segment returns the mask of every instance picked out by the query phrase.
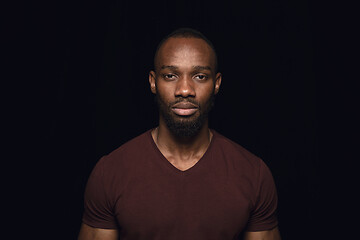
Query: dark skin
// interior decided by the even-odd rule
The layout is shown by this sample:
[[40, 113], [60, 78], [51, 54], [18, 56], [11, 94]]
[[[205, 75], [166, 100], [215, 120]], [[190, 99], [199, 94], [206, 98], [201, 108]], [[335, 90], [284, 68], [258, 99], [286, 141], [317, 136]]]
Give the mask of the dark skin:
[[[211, 48], [200, 39], [192, 38], [170, 38], [160, 49], [155, 64], [157, 70], [149, 72], [149, 80], [151, 91], [155, 94], [159, 95], [165, 102], [172, 102], [179, 97], [186, 99], [190, 98], [198, 102], [200, 106], [205, 106], [213, 94], [217, 94], [219, 90], [221, 82], [221, 73], [215, 73], [215, 57]], [[177, 136], [169, 130], [164, 120], [164, 118], [160, 113], [159, 120], [159, 127], [152, 132], [153, 138], [159, 149], [168, 160], [173, 165], [180, 170], [184, 171], [194, 166], [206, 151], [212, 138], [212, 133], [209, 131], [208, 124], [207, 118], [199, 131], [195, 136], [187, 137], [181, 137]], [[188, 109], [182, 110], [186, 113], [177, 113], [175, 109], [171, 116], [180, 121], [198, 117], [200, 109], [197, 109], [187, 114]]]
[[[210, 47], [204, 40], [195, 38], [169, 38], [161, 47], [155, 61], [155, 71], [150, 71], [149, 76], [149, 82], [151, 91], [159, 96], [166, 103], [172, 103], [177, 98], [188, 99], [190, 98], [194, 100], [201, 106], [206, 106], [212, 96], [218, 93], [220, 88], [222, 77], [221, 73], [217, 73], [215, 67], [215, 55], [213, 51]], [[165, 122], [164, 117], [160, 113], [159, 120], [159, 126], [151, 133], [154, 141], [161, 152], [172, 165], [181, 171], [185, 171], [194, 166], [205, 153], [212, 139], [212, 134], [208, 126], [208, 120], [206, 119], [200, 129], [195, 135], [188, 137], [179, 137], [170, 130]], [[114, 240], [118, 238], [118, 231], [115, 229], [105, 229], [93, 228], [83, 223], [80, 231], [79, 240]], [[185, 105], [174, 105], [170, 111], [170, 116], [177, 121], [191, 121], [199, 116], [201, 110], [195, 106]], [[245, 232], [244, 236], [244, 240], [281, 240], [278, 227], [268, 231], [250, 232]]]

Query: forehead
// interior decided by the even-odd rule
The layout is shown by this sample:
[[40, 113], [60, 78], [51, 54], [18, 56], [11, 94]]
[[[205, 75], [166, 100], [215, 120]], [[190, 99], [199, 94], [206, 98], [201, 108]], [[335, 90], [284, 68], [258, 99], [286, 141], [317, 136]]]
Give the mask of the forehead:
[[208, 66], [214, 69], [215, 67], [215, 55], [211, 47], [203, 39], [193, 38], [170, 38], [165, 41], [159, 50], [156, 59], [156, 68], [160, 67], [164, 65], [172, 65], [180, 67], [193, 66]]

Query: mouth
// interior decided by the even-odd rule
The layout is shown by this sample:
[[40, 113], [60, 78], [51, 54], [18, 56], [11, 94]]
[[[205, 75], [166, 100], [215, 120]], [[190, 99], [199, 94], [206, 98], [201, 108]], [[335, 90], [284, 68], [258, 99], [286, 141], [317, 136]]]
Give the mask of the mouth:
[[194, 114], [198, 111], [198, 106], [192, 103], [188, 102], [181, 102], [173, 105], [171, 109], [176, 115], [183, 116], [190, 116]]

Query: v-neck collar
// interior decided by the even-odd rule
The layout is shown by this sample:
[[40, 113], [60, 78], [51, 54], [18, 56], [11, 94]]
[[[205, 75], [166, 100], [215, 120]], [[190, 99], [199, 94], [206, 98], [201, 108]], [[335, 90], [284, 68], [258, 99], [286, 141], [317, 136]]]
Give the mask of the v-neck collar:
[[160, 161], [164, 165], [172, 172], [178, 175], [188, 175], [201, 169], [201, 167], [206, 161], [206, 159], [210, 159], [211, 155], [211, 150], [215, 140], [217, 136], [216, 132], [210, 129], [213, 135], [209, 145], [207, 149], [203, 155], [193, 166], [186, 170], [181, 170], [177, 168], [172, 164], [167, 159], [161, 152], [154, 141], [154, 140], [151, 133], [155, 129], [152, 129], [148, 131], [148, 138], [153, 148], [156, 153], [157, 157]]

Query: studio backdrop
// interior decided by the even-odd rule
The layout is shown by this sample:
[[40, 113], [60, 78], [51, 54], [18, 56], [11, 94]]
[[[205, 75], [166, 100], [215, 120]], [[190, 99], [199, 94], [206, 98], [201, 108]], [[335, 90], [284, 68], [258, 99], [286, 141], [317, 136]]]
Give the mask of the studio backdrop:
[[210, 127], [241, 145], [261, 158], [271, 168], [276, 184], [279, 197], [279, 228], [283, 239], [311, 239], [318, 225], [316, 208], [318, 181], [317, 177], [316, 92], [316, 80], [314, 76], [313, 49], [312, 9], [308, 1], [185, 1], [62, 1], [41, 6], [41, 30], [37, 33], [43, 46], [43, 74], [47, 78], [41, 86], [39, 106], [42, 116], [37, 123], [42, 148], [41, 181], [43, 188], [38, 208], [51, 209], [45, 212], [43, 224], [50, 232], [57, 233], [50, 239], [76, 239], [80, 227], [83, 210], [83, 195], [87, 179], [92, 169], [101, 156], [109, 153], [137, 135], [157, 126], [158, 114], [156, 105], [148, 83], [148, 73], [153, 67], [153, 57], [157, 44], [165, 35], [179, 27], [189, 27], [199, 30], [213, 42], [219, 58], [219, 71], [224, 75], [220, 91], [216, 97], [215, 105], [210, 115]]

